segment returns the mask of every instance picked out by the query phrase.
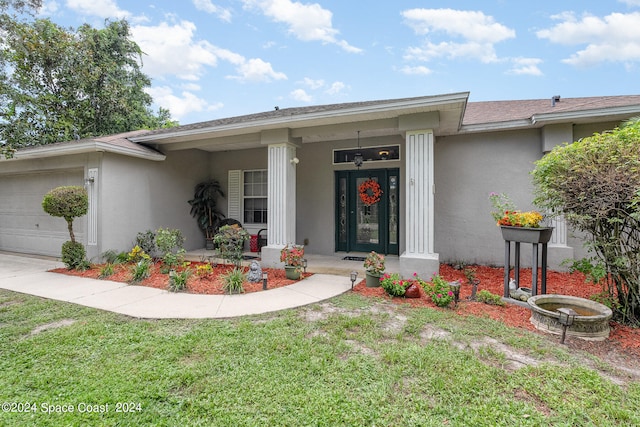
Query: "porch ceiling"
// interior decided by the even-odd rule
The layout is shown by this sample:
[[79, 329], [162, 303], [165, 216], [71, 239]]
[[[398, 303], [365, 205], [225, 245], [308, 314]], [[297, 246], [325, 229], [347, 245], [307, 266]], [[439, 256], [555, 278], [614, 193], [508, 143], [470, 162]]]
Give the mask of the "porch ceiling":
[[434, 129], [435, 136], [455, 133], [459, 130], [468, 99], [468, 93], [456, 94], [356, 104], [345, 107], [339, 104], [333, 109], [329, 106], [325, 109], [292, 109], [288, 115], [287, 110], [268, 113], [254, 117], [221, 120], [195, 125], [187, 125], [157, 133], [153, 133], [132, 138], [134, 142], [150, 145], [163, 151], [198, 149], [211, 152], [248, 149], [264, 146], [262, 139], [262, 132], [277, 129], [288, 129], [291, 141], [300, 144], [349, 139], [353, 139], [357, 131], [361, 131], [362, 138], [400, 134], [399, 117], [434, 112], [439, 112], [439, 126]]

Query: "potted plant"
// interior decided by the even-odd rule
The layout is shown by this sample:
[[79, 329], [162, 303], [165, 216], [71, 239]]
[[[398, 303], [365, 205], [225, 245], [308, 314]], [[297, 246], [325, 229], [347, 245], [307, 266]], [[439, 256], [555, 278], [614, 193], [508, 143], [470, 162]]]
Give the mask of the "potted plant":
[[287, 244], [281, 251], [280, 261], [285, 264], [286, 278], [293, 280], [297, 280], [301, 278], [304, 256], [304, 246], [301, 246], [293, 244]]
[[213, 239], [220, 221], [225, 217], [217, 206], [217, 200], [218, 196], [225, 197], [218, 180], [209, 179], [196, 185], [193, 198], [187, 202], [191, 205], [191, 214], [196, 220], [205, 237], [205, 247], [210, 250], [214, 249], [214, 244]]
[[532, 211], [522, 212], [516, 209], [512, 202], [506, 194], [491, 193], [489, 198], [494, 208], [491, 214], [498, 226], [500, 226], [504, 240], [531, 243], [546, 243], [550, 240], [553, 229], [552, 227], [542, 227], [541, 223], [545, 217], [537, 211]]
[[385, 270], [385, 257], [373, 251], [369, 253], [364, 262], [364, 267], [366, 270], [366, 287], [376, 287], [380, 286], [380, 278]]

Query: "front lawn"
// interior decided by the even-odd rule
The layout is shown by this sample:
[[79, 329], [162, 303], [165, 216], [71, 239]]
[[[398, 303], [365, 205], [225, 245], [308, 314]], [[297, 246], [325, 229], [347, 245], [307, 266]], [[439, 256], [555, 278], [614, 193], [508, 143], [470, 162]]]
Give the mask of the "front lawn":
[[386, 300], [348, 293], [325, 303], [272, 314], [229, 320], [141, 320], [73, 305], [0, 290], [0, 396], [3, 403], [0, 425], [24, 426], [113, 425], [196, 426], [403, 425], [432, 426], [640, 425], [640, 384], [637, 377], [593, 356], [559, 346], [556, 339], [520, 329], [514, 329], [487, 318], [458, 316], [454, 311], [394, 304]]

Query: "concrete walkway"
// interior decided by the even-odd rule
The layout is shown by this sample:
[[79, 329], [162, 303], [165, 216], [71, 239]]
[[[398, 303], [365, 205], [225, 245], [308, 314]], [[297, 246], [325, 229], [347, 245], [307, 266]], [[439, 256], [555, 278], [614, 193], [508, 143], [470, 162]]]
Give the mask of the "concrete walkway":
[[352, 287], [349, 277], [329, 274], [316, 274], [292, 285], [270, 290], [238, 295], [200, 295], [181, 293], [174, 293], [164, 290], [104, 280], [82, 278], [47, 272], [47, 270], [64, 266], [60, 262], [0, 252], [0, 288], [8, 290], [81, 305], [114, 312], [138, 318], [226, 318], [270, 312], [312, 304], [344, 293]]

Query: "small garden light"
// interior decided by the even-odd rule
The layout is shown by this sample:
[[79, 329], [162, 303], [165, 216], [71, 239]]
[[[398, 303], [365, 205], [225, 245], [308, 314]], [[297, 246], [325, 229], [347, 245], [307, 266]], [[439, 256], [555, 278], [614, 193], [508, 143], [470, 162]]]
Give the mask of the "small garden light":
[[307, 269], [308, 262], [306, 258], [302, 259], [302, 265], [304, 272], [305, 273], [306, 273], [306, 269]]
[[267, 288], [267, 282], [268, 274], [267, 272], [263, 272], [262, 274], [263, 290], [266, 290]]
[[352, 291], [353, 290], [354, 284], [357, 279], [358, 273], [356, 271], [352, 271], [350, 274], [350, 278], [352, 286], [351, 287]]
[[562, 332], [560, 344], [564, 344], [566, 335], [567, 328], [573, 324], [575, 317], [578, 313], [573, 310], [573, 309], [562, 307], [557, 309], [558, 313], [559, 313], [559, 317], [558, 321], [562, 326]]

